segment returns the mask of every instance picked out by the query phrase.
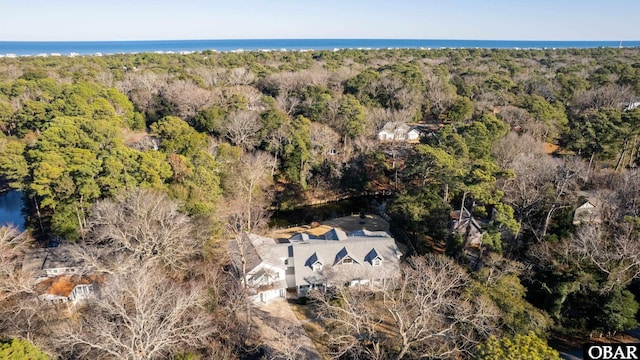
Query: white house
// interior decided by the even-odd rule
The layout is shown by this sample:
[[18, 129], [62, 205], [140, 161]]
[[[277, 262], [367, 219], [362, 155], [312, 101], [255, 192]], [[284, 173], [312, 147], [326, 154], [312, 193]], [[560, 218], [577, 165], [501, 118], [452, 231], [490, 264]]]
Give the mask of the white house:
[[381, 141], [417, 141], [421, 134], [419, 130], [404, 123], [396, 122], [387, 122], [382, 129], [378, 134], [378, 139]]
[[[361, 230], [347, 234], [338, 228], [332, 228], [319, 236], [303, 233], [299, 233], [282, 242], [252, 234], [246, 234], [241, 242], [243, 244], [247, 284], [250, 289], [250, 295], [253, 300], [265, 302], [276, 297], [285, 297], [287, 289], [296, 292], [297, 296], [305, 296], [308, 289], [320, 286], [330, 286], [334, 284], [369, 284], [398, 276], [399, 272], [399, 261], [401, 253], [392, 237], [384, 231], [371, 231]], [[241, 263], [237, 244], [233, 240], [231, 248], [236, 269], [240, 270]]]

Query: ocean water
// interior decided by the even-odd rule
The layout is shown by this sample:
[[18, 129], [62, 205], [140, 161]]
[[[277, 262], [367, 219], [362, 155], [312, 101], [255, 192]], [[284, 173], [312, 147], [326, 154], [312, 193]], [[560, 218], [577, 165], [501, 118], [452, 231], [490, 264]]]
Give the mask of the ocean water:
[[640, 41], [523, 41], [501, 40], [447, 40], [385, 39], [247, 39], [245, 40], [164, 40], [142, 41], [88, 41], [68, 42], [64, 41], [44, 42], [0, 41], [0, 56], [72, 55], [85, 55], [150, 52], [179, 53], [197, 52], [207, 50], [224, 51], [285, 50], [323, 50], [348, 49], [424, 48], [426, 49], [455, 48], [538, 49], [569, 48], [632, 47], [640, 47]]

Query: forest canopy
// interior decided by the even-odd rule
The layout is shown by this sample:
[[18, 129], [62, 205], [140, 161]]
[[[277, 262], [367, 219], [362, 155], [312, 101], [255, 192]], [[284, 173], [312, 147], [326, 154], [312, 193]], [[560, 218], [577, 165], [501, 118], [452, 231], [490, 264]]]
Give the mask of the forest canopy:
[[[106, 325], [122, 288], [159, 297], [159, 292], [188, 295], [174, 324], [191, 323], [202, 336], [180, 333], [175, 346], [160, 346], [149, 358], [170, 356], [250, 356], [251, 325], [237, 319], [242, 291], [223, 271], [229, 264], [225, 241], [244, 232], [261, 232], [268, 227], [270, 213], [319, 202], [384, 193], [376, 209], [390, 220], [393, 235], [414, 257], [403, 270], [404, 286], [443, 267], [459, 280], [459, 286], [442, 295], [451, 302], [433, 307], [458, 306], [456, 316], [466, 316], [471, 309], [486, 311], [475, 315], [481, 322], [469, 336], [451, 324], [452, 343], [409, 342], [398, 326], [396, 339], [375, 338], [347, 349], [336, 343], [328, 350], [355, 358], [363, 354], [417, 359], [423, 351], [434, 357], [510, 354], [526, 347], [532, 354], [557, 355], [546, 345], [545, 334], [617, 333], [637, 326], [640, 267], [640, 152], [640, 49], [628, 48], [539, 50], [453, 49], [427, 50], [412, 49], [218, 53], [210, 51], [188, 54], [123, 54], [94, 57], [28, 57], [0, 59], [0, 189], [17, 189], [23, 192], [30, 246], [69, 243], [98, 271], [108, 274], [122, 287], [104, 286], [108, 296], [77, 323], [60, 326], [71, 341], [65, 349], [42, 339], [45, 324], [53, 323], [51, 312], [41, 312], [35, 331], [13, 321], [0, 321], [0, 336], [32, 339], [53, 355], [115, 357], [134, 351], [122, 345], [120, 354], [101, 352], [110, 339], [84, 334], [78, 325], [94, 330]], [[368, 298], [358, 291], [340, 288], [341, 303], [317, 295], [315, 301], [327, 317], [342, 313], [340, 306]], [[23, 237], [3, 227], [0, 246], [7, 245], [6, 270], [23, 254]], [[421, 134], [415, 141], [381, 140], [380, 132], [404, 124]], [[3, 287], [0, 297], [13, 310], [32, 290]], [[172, 303], [150, 304], [135, 295], [129, 302], [170, 315]], [[396, 320], [414, 319], [426, 328], [437, 328], [409, 310], [394, 314]], [[340, 327], [351, 340], [365, 335]], [[135, 276], [145, 280], [145, 287], [135, 288]], [[133, 339], [140, 334], [123, 331], [121, 336]], [[206, 271], [207, 263], [219, 270], [213, 275]], [[354, 319], [370, 310], [358, 307]], [[481, 234], [472, 242], [472, 228]]]

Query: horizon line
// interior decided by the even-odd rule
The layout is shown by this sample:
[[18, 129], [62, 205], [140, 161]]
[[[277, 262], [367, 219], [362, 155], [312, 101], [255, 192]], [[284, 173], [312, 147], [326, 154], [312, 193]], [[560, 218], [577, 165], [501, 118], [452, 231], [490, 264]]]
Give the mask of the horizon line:
[[343, 38], [333, 37], [311, 37], [307, 38], [210, 38], [168, 39], [142, 39], [94, 40], [8, 40], [0, 39], [1, 43], [49, 43], [70, 42], [75, 43], [98, 42], [152, 42], [189, 41], [278, 41], [287, 40], [291, 41], [302, 40], [384, 40], [421, 41], [486, 41], [509, 42], [639, 42], [640, 39], [633, 40], [629, 39], [623, 40], [618, 39], [596, 40], [548, 39], [474, 39], [452, 38], [393, 38], [382, 37], [378, 38], [358, 37], [347, 37]]

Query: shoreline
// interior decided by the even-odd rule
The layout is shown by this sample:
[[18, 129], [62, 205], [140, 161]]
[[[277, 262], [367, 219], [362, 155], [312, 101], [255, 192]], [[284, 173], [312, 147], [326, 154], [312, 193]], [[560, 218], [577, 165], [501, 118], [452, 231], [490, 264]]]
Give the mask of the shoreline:
[[465, 40], [425, 39], [238, 39], [236, 40], [148, 40], [126, 41], [0, 41], [0, 58], [37, 57], [49, 57], [102, 56], [147, 53], [188, 55], [193, 53], [214, 52], [298, 52], [321, 51], [362, 50], [372, 51], [402, 49], [427, 50], [464, 49], [509, 50], [546, 50], [569, 49], [624, 48], [640, 48], [640, 40], [619, 41], [607, 40], [600, 41], [542, 40]]

